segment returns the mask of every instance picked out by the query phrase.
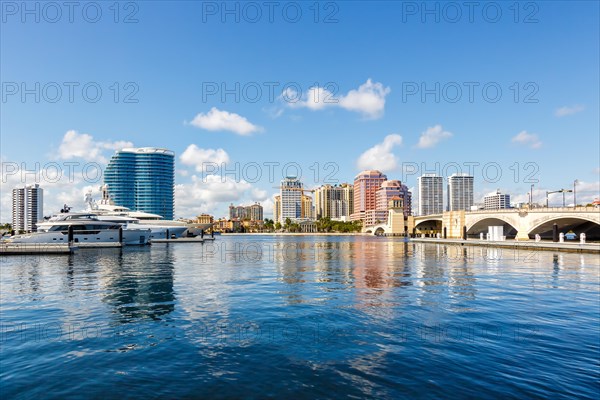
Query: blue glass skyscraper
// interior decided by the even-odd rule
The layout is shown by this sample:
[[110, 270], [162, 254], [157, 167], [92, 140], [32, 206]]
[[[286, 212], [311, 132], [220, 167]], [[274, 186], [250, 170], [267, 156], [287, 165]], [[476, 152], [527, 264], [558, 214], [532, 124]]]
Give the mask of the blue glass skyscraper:
[[104, 173], [104, 182], [108, 187], [109, 195], [116, 205], [127, 207], [133, 210], [162, 215], [166, 219], [173, 219], [174, 213], [174, 152], [166, 149], [156, 148], [128, 148], [116, 152], [112, 157]]

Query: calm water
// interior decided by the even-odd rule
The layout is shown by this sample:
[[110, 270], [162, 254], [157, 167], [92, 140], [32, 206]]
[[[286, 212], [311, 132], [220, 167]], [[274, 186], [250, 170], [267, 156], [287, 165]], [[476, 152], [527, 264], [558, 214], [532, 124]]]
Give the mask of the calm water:
[[242, 398], [400, 398], [411, 397], [446, 398], [600, 398], [600, 263], [598, 255], [560, 254], [406, 243], [399, 239], [367, 237], [310, 237], [220, 236], [214, 244], [175, 244], [117, 250], [81, 250], [72, 256], [30, 256], [2, 258], [0, 273], [1, 324], [0, 353], [1, 398]]

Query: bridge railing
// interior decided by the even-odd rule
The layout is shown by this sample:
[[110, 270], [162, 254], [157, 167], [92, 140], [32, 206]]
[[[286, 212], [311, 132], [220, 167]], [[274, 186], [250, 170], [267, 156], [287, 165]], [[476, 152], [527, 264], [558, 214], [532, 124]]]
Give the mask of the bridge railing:
[[578, 206], [576, 207], [545, 207], [533, 208], [529, 209], [525, 208], [495, 209], [483, 210], [465, 211], [466, 214], [474, 214], [497, 213], [504, 213], [527, 212], [600, 212], [600, 208], [596, 207]]

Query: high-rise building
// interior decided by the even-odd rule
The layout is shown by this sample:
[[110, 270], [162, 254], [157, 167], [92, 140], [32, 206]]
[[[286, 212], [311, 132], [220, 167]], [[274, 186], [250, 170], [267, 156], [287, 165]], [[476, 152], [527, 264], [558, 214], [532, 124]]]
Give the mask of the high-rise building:
[[473, 190], [474, 178], [466, 173], [456, 173], [448, 177], [448, 211], [470, 210], [473, 203]]
[[327, 218], [336, 219], [344, 217], [349, 217], [353, 211], [353, 204], [354, 200], [353, 195], [353, 186], [349, 184], [345, 183], [339, 186], [324, 185], [315, 190], [315, 219]]
[[263, 207], [258, 203], [254, 204], [249, 206], [234, 206], [232, 203], [229, 207], [229, 220], [234, 220], [263, 221]]
[[382, 182], [381, 187], [376, 191], [376, 210], [383, 210], [387, 211], [390, 201], [394, 197], [399, 197], [402, 201], [405, 216], [408, 216], [412, 214], [412, 195], [407, 186], [403, 184], [398, 180], [390, 180]]
[[501, 194], [500, 190], [497, 190], [496, 194], [490, 195], [484, 197], [484, 209], [489, 210], [506, 209], [510, 208], [510, 194]]
[[392, 199], [399, 199], [395, 204], [402, 204], [405, 217], [406, 216], [411, 215], [412, 211], [411, 209], [412, 195], [407, 186], [402, 184], [399, 180], [387, 180], [382, 183], [379, 189], [375, 192], [376, 208], [371, 210], [367, 210], [364, 214], [363, 224], [366, 226], [371, 226], [386, 222], [388, 218], [388, 210]]
[[256, 203], [252, 205], [247, 207], [248, 216], [251, 221], [263, 221], [263, 215], [264, 217], [263, 208], [259, 203]]
[[15, 232], [24, 231], [29, 232], [33, 232], [37, 231], [37, 222], [43, 219], [43, 189], [38, 184], [25, 186], [22, 188], [14, 188], [12, 191], [12, 227]]
[[355, 221], [359, 220], [364, 221], [366, 217], [365, 212], [377, 209], [376, 192], [380, 187], [382, 183], [387, 180], [387, 176], [376, 170], [368, 170], [360, 172], [355, 178], [354, 183], [354, 197], [353, 212], [350, 220]]
[[314, 220], [314, 212], [313, 201], [312, 197], [308, 195], [302, 194], [301, 205], [301, 214], [300, 218], [306, 220]]
[[275, 197], [274, 195], [274, 201], [273, 220], [275, 222], [280, 222], [281, 220], [281, 197], [280, 195], [276, 195]]
[[288, 217], [292, 222], [302, 217], [302, 204], [303, 184], [295, 177], [287, 177], [281, 181], [280, 193], [281, 205], [281, 213], [279, 216], [279, 222], [283, 225]]
[[443, 213], [443, 177], [433, 174], [425, 174], [418, 178], [419, 208], [419, 215], [424, 216], [424, 215], [439, 214]]
[[108, 187], [108, 192], [111, 199], [115, 204], [135, 210], [161, 215], [166, 219], [173, 219], [174, 213], [174, 153], [170, 150], [158, 148], [127, 148], [116, 152], [112, 157], [104, 173], [104, 182]]

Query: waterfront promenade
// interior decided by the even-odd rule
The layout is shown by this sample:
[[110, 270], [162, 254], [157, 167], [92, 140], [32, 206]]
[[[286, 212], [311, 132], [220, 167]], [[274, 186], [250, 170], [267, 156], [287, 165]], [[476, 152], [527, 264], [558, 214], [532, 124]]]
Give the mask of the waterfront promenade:
[[456, 244], [472, 246], [481, 246], [499, 248], [527, 250], [538, 250], [557, 251], [583, 253], [591, 253], [600, 254], [600, 243], [561, 242], [539, 241], [541, 242], [529, 241], [518, 241], [514, 240], [504, 241], [497, 241], [479, 240], [471, 239], [467, 240], [461, 239], [448, 239], [426, 238], [411, 238], [411, 242], [446, 244]]

